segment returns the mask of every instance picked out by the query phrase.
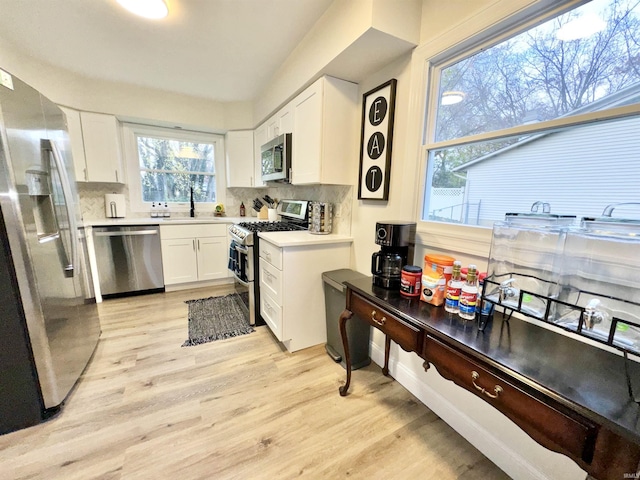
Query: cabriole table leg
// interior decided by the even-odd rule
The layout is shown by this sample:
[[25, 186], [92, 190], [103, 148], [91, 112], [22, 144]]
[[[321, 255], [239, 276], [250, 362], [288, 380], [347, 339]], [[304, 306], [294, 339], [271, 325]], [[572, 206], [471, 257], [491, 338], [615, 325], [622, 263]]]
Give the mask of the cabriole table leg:
[[389, 372], [389, 360], [390, 348], [391, 340], [389, 336], [385, 334], [385, 352], [384, 365], [382, 371], [383, 375], [388, 376]]
[[339, 327], [343, 345], [345, 362], [346, 374], [346, 383], [338, 389], [341, 396], [346, 396], [350, 385], [351, 375], [351, 369], [352, 369], [349, 349], [348, 340], [346, 329], [346, 322], [353, 316], [353, 312], [346, 309], [341, 313], [339, 320]]

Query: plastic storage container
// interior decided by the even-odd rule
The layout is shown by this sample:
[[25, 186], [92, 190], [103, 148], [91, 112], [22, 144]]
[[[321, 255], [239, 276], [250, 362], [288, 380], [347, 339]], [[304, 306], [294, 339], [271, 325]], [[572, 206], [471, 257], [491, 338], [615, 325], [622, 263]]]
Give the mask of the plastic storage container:
[[599, 341], [640, 354], [640, 221], [602, 217], [598, 218], [583, 218], [580, 229], [567, 231], [561, 267], [561, 286], [558, 305], [553, 314], [552, 320], [558, 325]]
[[454, 258], [446, 255], [431, 253], [424, 256], [424, 267], [421, 282], [421, 292], [420, 299], [425, 302], [437, 306], [443, 305], [445, 301], [445, 293], [447, 283], [451, 278], [453, 268]]
[[[345, 369], [344, 350], [339, 328], [339, 318], [346, 305], [346, 289], [344, 282], [367, 277], [359, 272], [348, 269], [340, 269], [323, 273], [326, 314], [327, 340], [325, 347], [328, 354], [334, 361], [339, 362]], [[369, 350], [370, 338], [370, 326], [355, 314], [346, 323], [346, 329], [351, 359], [352, 369], [358, 369], [370, 364]]]
[[491, 303], [524, 313], [535, 318], [544, 319], [550, 306], [549, 298], [555, 298], [558, 294], [560, 277], [559, 266], [567, 230], [575, 225], [576, 217], [550, 214], [506, 214], [505, 221], [494, 223], [487, 274], [485, 281], [483, 298], [488, 299]]

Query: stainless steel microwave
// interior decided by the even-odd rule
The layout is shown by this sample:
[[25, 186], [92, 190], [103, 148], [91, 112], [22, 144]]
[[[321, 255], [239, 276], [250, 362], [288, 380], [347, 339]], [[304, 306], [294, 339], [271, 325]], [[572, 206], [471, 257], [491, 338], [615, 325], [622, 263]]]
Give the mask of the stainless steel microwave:
[[290, 179], [291, 169], [292, 134], [288, 133], [279, 136], [261, 147], [261, 177], [264, 182], [271, 181], [285, 182], [289, 183]]

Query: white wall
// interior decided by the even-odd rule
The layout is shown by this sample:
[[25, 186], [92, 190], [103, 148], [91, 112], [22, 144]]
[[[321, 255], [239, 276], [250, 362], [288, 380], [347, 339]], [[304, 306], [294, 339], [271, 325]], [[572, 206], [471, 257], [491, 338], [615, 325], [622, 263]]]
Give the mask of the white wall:
[[250, 102], [225, 103], [131, 85], [84, 77], [35, 60], [4, 40], [0, 36], [0, 66], [40, 91], [54, 102], [81, 110], [113, 114], [129, 120], [141, 120], [162, 126], [176, 126], [217, 133], [223, 133], [230, 129], [253, 128], [253, 110]]
[[373, 72], [393, 58], [411, 50], [419, 42], [420, 0], [335, 0], [323, 15], [278, 70], [266, 88], [261, 92], [254, 105], [254, 121], [257, 126], [295, 95], [322, 75], [326, 74], [357, 83], [369, 72]]

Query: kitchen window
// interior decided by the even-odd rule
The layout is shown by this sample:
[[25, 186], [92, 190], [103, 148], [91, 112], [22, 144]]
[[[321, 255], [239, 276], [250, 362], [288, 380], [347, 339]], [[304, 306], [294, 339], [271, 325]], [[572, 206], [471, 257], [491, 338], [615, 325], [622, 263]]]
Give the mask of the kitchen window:
[[[594, 0], [590, 2], [564, 2], [563, 7], [542, 13], [525, 24], [514, 25], [506, 32], [505, 25], [496, 25], [493, 38], [484, 38], [479, 42], [460, 42], [473, 47], [432, 56], [428, 65], [426, 122], [423, 134], [423, 152], [426, 170], [421, 220], [439, 223], [490, 227], [508, 212], [525, 212], [540, 204], [538, 212], [550, 209], [551, 213], [599, 216], [608, 204], [639, 201], [640, 167], [638, 163], [640, 120], [640, 2], [636, 0]], [[640, 206], [620, 207], [614, 212], [619, 216], [639, 218]]]
[[123, 129], [129, 169], [130, 189], [133, 191], [131, 197], [137, 200], [134, 206], [139, 211], [148, 211], [153, 202], [167, 203], [173, 211], [188, 211], [192, 187], [197, 210], [212, 210], [214, 205], [221, 202], [220, 192], [224, 192], [224, 185], [219, 184], [224, 177], [223, 154], [223, 137], [211, 134], [132, 124], [124, 124]]

